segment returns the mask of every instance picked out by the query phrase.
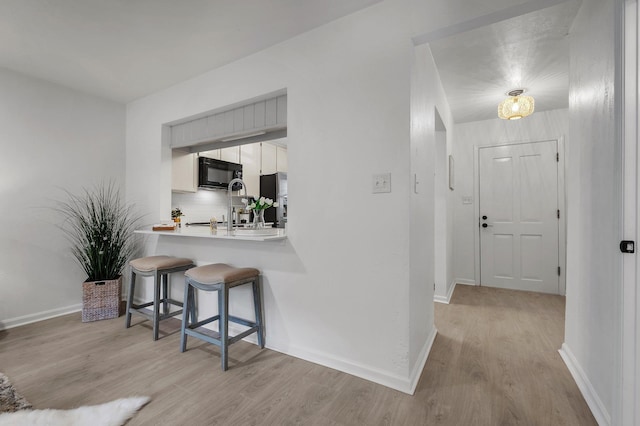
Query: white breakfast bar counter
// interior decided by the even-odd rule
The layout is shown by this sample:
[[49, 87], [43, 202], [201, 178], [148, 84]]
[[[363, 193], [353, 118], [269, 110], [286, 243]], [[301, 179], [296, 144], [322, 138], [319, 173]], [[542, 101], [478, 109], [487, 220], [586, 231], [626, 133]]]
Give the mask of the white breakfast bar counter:
[[185, 226], [168, 231], [154, 231], [150, 225], [149, 227], [139, 229], [133, 232], [140, 234], [145, 234], [178, 237], [190, 237], [216, 239], [244, 241], [281, 241], [287, 238], [285, 229], [275, 228], [265, 228], [261, 230], [244, 229], [242, 228], [232, 231], [230, 235], [225, 228], [220, 228], [213, 232], [208, 226]]

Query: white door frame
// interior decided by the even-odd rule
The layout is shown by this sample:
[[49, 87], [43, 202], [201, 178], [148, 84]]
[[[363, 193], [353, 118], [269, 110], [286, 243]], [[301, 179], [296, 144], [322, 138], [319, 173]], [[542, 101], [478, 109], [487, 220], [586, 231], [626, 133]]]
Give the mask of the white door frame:
[[638, 38], [638, 28], [640, 20], [640, 11], [637, 0], [624, 0], [616, 3], [617, 30], [615, 51], [616, 59], [616, 69], [621, 68], [616, 74], [616, 89], [621, 95], [616, 97], [616, 123], [623, 164], [622, 188], [622, 234], [624, 239], [636, 241], [636, 254], [623, 254], [622, 259], [622, 285], [617, 295], [619, 306], [618, 313], [622, 329], [617, 333], [619, 353], [613, 399], [616, 403], [612, 415], [614, 425], [634, 425], [640, 423], [640, 408], [637, 403], [640, 398], [640, 321], [636, 316], [640, 302], [640, 273], [640, 260], [637, 253], [638, 233], [640, 226], [640, 198], [637, 193], [640, 188], [640, 175], [637, 170], [640, 160], [638, 122], [638, 93], [639, 83], [638, 60], [640, 56]]
[[559, 247], [558, 255], [561, 272], [559, 279], [559, 293], [563, 295], [566, 293], [566, 206], [565, 173], [565, 150], [564, 137], [562, 136], [556, 139], [534, 140], [527, 140], [491, 145], [474, 146], [474, 201], [475, 219], [477, 222], [477, 229], [474, 233], [474, 242], [475, 246], [474, 255], [475, 260], [474, 275], [475, 285], [480, 285], [480, 228], [479, 224], [480, 212], [480, 203], [479, 197], [480, 193], [479, 164], [479, 149], [513, 145], [534, 143], [548, 141], [557, 141], [559, 157], [558, 168], [558, 208], [560, 211], [558, 243]]
[[[437, 107], [434, 107], [435, 134], [434, 157], [434, 171], [440, 171], [440, 174], [435, 173], [434, 184], [434, 200], [439, 201], [434, 203], [434, 219], [436, 225], [434, 231], [434, 251], [435, 255], [434, 268], [434, 302], [449, 304], [454, 287], [450, 280], [449, 264], [452, 260], [449, 255], [450, 251], [449, 231], [450, 223], [453, 219], [450, 214], [449, 196], [450, 186], [447, 185], [449, 174], [447, 134], [447, 129]], [[439, 200], [439, 195], [444, 196]]]

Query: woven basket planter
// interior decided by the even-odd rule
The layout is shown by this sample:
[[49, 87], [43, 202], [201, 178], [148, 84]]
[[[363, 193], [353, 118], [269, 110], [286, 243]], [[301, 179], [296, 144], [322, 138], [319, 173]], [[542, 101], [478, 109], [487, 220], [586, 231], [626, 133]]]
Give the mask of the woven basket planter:
[[88, 322], [107, 319], [117, 318], [120, 314], [122, 279], [121, 275], [117, 279], [104, 281], [84, 281], [83, 286], [82, 322]]

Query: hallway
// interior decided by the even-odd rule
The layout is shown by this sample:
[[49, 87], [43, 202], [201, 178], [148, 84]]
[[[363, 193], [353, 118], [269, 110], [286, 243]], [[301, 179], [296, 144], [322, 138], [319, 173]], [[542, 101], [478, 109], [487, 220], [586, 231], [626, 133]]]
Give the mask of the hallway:
[[435, 320], [438, 334], [416, 392], [416, 397], [427, 402], [429, 424], [466, 425], [596, 425], [595, 420], [558, 352], [564, 337], [565, 298], [561, 296], [484, 287], [457, 285], [449, 305], [436, 303]]

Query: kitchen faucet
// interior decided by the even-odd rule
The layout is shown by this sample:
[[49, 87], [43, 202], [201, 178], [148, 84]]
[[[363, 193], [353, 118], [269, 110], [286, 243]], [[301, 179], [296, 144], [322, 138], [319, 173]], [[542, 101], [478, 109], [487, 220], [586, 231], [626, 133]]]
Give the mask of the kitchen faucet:
[[246, 200], [247, 196], [246, 186], [242, 179], [235, 178], [229, 182], [228, 187], [228, 207], [227, 226], [227, 230], [229, 235], [233, 229], [233, 221], [232, 188], [235, 183], [240, 183], [244, 191], [244, 196]]

